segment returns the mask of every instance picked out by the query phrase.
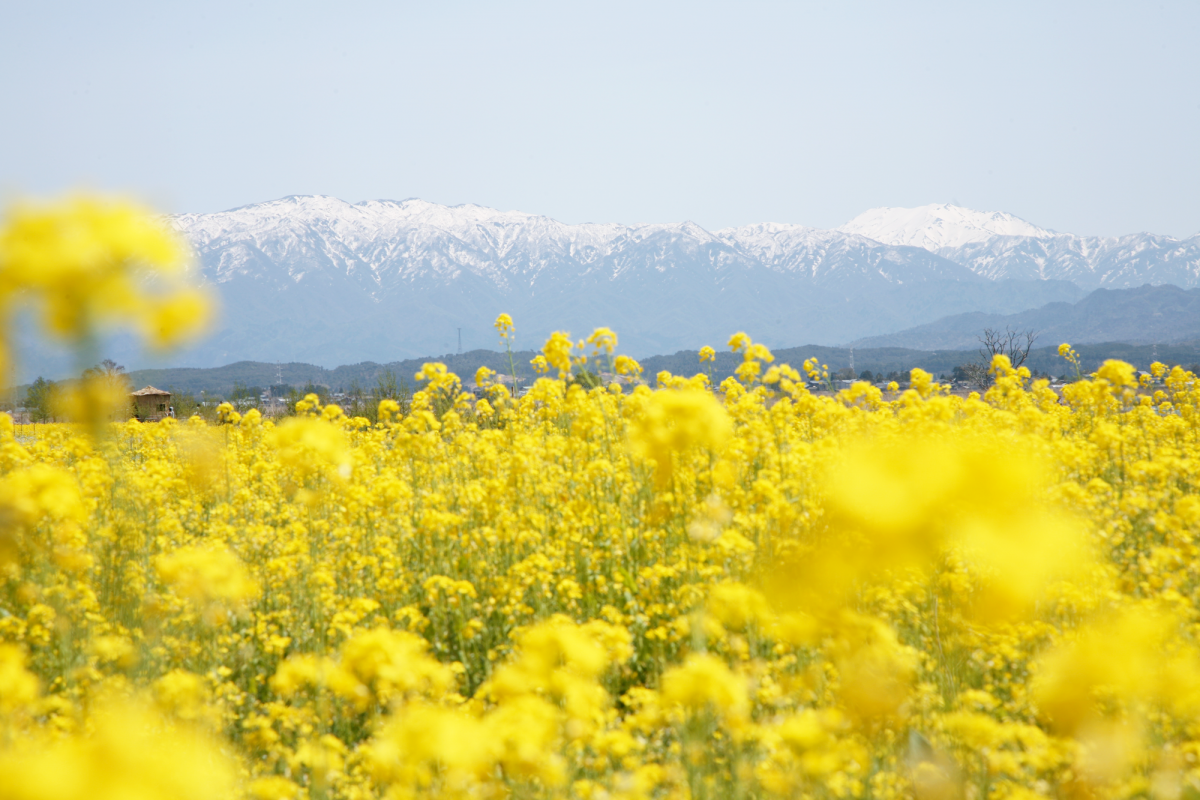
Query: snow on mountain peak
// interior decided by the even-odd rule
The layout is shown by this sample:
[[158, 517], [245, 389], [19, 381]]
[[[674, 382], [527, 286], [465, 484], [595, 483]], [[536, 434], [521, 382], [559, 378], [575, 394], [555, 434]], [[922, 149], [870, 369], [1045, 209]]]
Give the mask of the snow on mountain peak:
[[875, 208], [867, 211], [836, 229], [842, 232], [862, 235], [886, 244], [915, 246], [935, 251], [985, 241], [995, 236], [1023, 236], [1035, 238], [1050, 238], [1056, 235], [1053, 231], [1037, 227], [1013, 215], [1002, 212], [982, 212], [947, 204], [933, 204], [915, 208]]
[[379, 301], [401, 283], [429, 280], [449, 282], [465, 272], [505, 292], [533, 282], [590, 280], [603, 273], [613, 280], [644, 270], [659, 270], [681, 263], [695, 269], [731, 269], [734, 264], [818, 280], [867, 271], [894, 285], [925, 279], [958, 280], [976, 276], [988, 279], [1067, 280], [1091, 286], [1171, 282], [1190, 287], [1200, 281], [1200, 239], [1184, 241], [1142, 235], [1110, 240], [1056, 234], [1003, 212], [979, 212], [951, 205], [872, 209], [833, 231], [791, 224], [761, 223], [709, 232], [695, 223], [563, 223], [546, 216], [468, 204], [448, 206], [417, 199], [346, 202], [329, 196], [293, 196], [212, 214], [182, 214], [169, 219], [186, 236], [215, 282], [230, 281], [244, 274], [294, 283], [306, 275], [342, 275], [361, 284]]

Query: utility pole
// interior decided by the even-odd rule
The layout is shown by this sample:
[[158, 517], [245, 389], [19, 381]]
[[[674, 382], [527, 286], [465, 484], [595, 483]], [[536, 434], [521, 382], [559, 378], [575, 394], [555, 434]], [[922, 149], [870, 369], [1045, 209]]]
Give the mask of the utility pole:
[[[278, 360], [276, 363], [275, 389], [268, 391], [270, 401], [269, 412], [273, 415], [277, 413], [279, 404], [278, 400], [282, 398], [283, 391], [281, 387], [283, 383], [282, 378], [282, 369], [281, 364]], [[279, 393], [279, 398], [276, 397], [277, 390]]]
[[457, 329], [458, 333], [458, 346], [457, 355], [461, 355], [462, 353], [461, 326]]

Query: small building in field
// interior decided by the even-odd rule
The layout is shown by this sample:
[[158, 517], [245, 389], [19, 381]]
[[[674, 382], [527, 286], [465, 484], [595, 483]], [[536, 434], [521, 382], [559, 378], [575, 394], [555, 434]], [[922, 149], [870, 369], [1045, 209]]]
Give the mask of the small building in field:
[[134, 404], [134, 418], [143, 422], [158, 421], [165, 418], [174, 416], [173, 409], [171, 405], [171, 393], [156, 388], [152, 386], [147, 386], [130, 394]]

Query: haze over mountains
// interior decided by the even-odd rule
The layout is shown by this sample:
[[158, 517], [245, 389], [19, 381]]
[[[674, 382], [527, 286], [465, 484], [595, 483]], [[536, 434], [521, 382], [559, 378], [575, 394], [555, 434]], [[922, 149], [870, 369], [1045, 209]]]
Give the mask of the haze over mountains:
[[[217, 213], [176, 215], [171, 222], [194, 246], [201, 275], [219, 292], [223, 314], [212, 337], [169, 362], [206, 367], [242, 360], [301, 361], [330, 367], [370, 360], [383, 362], [455, 351], [461, 327], [463, 350], [498, 346], [491, 324], [500, 311], [515, 316], [520, 348], [537, 348], [553, 329], [570, 330], [577, 338], [604, 324], [619, 332], [622, 351], [638, 357], [723, 342], [739, 329], [776, 348], [809, 343], [829, 345], [887, 334], [962, 313], [1013, 314], [1055, 302], [1074, 304], [1090, 291], [1167, 284], [1188, 288], [1200, 286], [1200, 235], [1181, 240], [1150, 233], [1103, 239], [1052, 232], [1009, 215], [940, 205], [911, 209], [873, 209], [833, 231], [769, 222], [710, 232], [690, 222], [671, 224], [564, 224], [543, 216], [467, 205], [448, 207], [418, 200], [347, 203], [331, 197], [301, 195]], [[54, 356], [42, 348], [25, 358], [23, 373], [51, 373]], [[142, 365], [127, 343], [111, 342], [108, 350], [119, 359]]]
[[1113, 342], [1169, 343], [1200, 340], [1200, 288], [1187, 290], [1171, 285], [1146, 286], [1122, 290], [1098, 289], [1076, 303], [1055, 303], [1009, 315], [1002, 315], [973, 312], [949, 316], [928, 324], [884, 336], [863, 338], [850, 344], [857, 348], [897, 347], [918, 350], [971, 350], [979, 347], [979, 334], [986, 328], [1038, 332], [1038, 344]]

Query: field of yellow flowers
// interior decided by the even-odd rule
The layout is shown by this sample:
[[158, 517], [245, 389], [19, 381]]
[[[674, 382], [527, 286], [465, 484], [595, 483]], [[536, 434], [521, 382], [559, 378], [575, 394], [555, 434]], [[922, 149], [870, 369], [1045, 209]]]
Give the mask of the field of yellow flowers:
[[[1200, 581], [1195, 540], [1200, 533], [1200, 385], [1193, 374], [1156, 364], [1150, 376], [1115, 361], [1057, 393], [997, 357], [994, 386], [982, 396], [953, 397], [918, 369], [904, 393], [858, 384], [831, 397], [809, 393], [800, 374], [742, 333], [728, 343], [744, 359], [737, 376], [714, 388], [705, 377], [645, 376], [605, 328], [581, 343], [556, 333], [534, 365], [546, 374], [519, 400], [481, 369], [488, 396], [477, 401], [443, 365], [427, 364], [409, 409], [385, 399], [375, 424], [309, 398], [278, 424], [224, 407], [217, 426], [200, 420], [19, 426], [0, 414], [0, 798], [851, 798], [1179, 798], [1200, 793]], [[39, 229], [24, 217], [0, 235], [0, 286], [20, 286], [17, 273]], [[113, 225], [79, 208], [55, 213], [96, 236]], [[571, 374], [595, 366], [627, 383], [586, 388]], [[505, 314], [496, 323], [502, 342], [513, 334]]]

